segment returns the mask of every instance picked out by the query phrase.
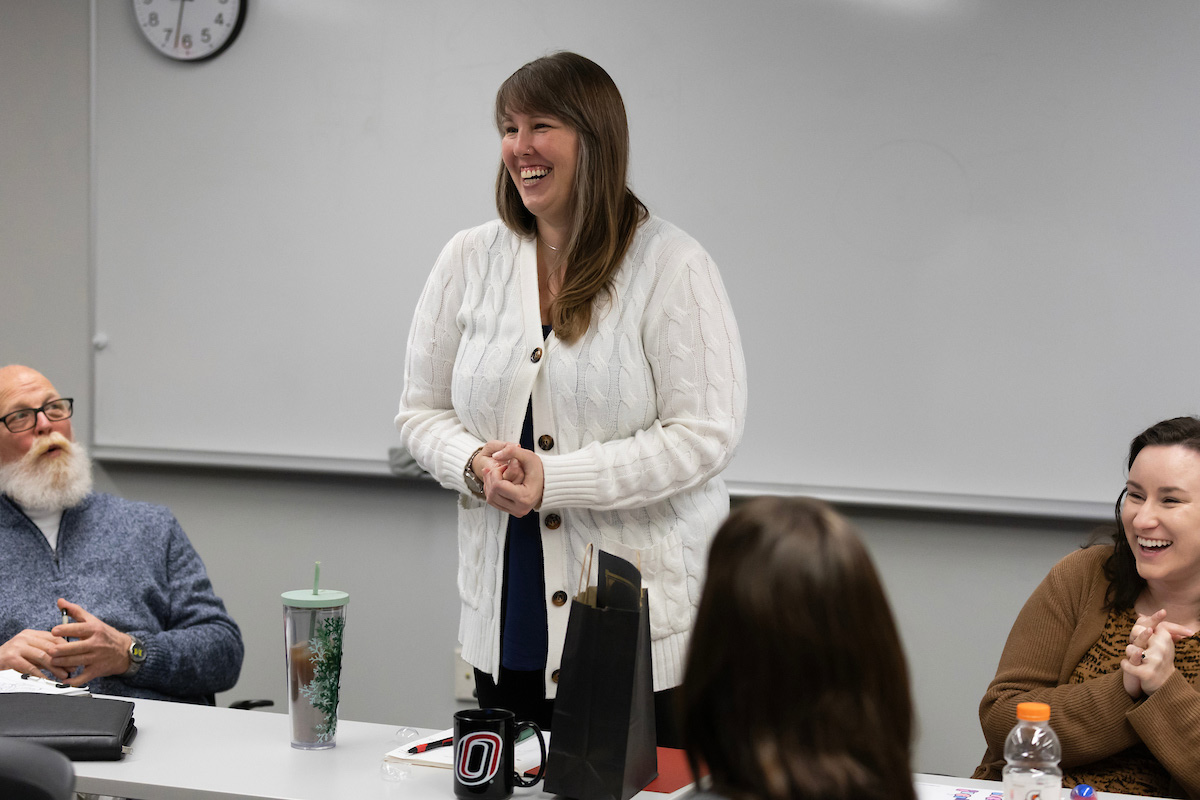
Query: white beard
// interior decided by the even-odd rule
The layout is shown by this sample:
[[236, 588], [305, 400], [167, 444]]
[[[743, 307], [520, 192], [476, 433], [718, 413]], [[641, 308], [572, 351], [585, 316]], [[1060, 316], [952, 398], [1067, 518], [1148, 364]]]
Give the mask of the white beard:
[[[24, 456], [16, 462], [0, 466], [0, 490], [24, 509], [43, 511], [60, 511], [77, 505], [92, 491], [93, 482], [91, 462], [83, 445], [69, 440], [60, 433], [54, 432], [36, 440]], [[51, 460], [41, 460], [41, 456], [52, 444], [62, 448], [62, 454]]]

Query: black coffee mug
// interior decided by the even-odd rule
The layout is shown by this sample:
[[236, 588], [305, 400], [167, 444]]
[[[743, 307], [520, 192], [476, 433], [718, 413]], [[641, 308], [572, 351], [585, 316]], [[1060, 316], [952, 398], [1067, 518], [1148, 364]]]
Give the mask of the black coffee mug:
[[[525, 787], [533, 786], [543, 775], [546, 757], [546, 744], [540, 728], [533, 722], [517, 722], [513, 713], [502, 709], [471, 709], [456, 712], [454, 716], [454, 794], [461, 800], [507, 800], [513, 793], [514, 785]], [[536, 775], [527, 781], [515, 771], [514, 748], [519, 732], [526, 728], [531, 728], [539, 741], [541, 761]]]

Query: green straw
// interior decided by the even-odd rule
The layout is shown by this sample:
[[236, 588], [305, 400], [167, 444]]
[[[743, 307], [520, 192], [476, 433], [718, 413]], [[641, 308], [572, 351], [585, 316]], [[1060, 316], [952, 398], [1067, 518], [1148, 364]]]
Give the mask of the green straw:
[[[315, 608], [311, 610], [309, 624], [309, 641], [311, 641], [315, 634], [315, 628], [318, 610]], [[314, 595], [319, 595], [320, 561], [315, 561], [313, 592]]]

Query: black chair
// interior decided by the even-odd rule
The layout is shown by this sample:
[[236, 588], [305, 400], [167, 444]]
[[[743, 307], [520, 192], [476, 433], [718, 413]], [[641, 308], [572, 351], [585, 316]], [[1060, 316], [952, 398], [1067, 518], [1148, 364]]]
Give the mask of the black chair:
[[0, 797], [15, 800], [74, 800], [75, 773], [72, 763], [65, 755], [48, 747], [12, 738], [0, 737]]
[[[248, 699], [233, 702], [229, 706], [229, 708], [244, 710], [250, 710], [262, 707], [270, 707], [274, 705], [273, 700], [267, 699]], [[205, 695], [205, 704], [209, 706], [216, 706], [216, 699], [215, 694], [209, 694]]]
[[270, 707], [274, 705], [273, 701], [269, 699], [253, 699], [251, 700], [243, 700], [231, 703], [229, 707], [234, 709], [249, 710], [264, 707]]

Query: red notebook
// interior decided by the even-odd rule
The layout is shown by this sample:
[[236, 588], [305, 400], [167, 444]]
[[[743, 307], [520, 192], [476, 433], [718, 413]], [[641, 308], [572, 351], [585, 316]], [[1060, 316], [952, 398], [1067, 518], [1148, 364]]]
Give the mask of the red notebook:
[[[684, 750], [675, 748], [657, 747], [657, 765], [658, 777], [644, 787], [644, 791], [668, 794], [694, 783]], [[536, 775], [537, 769], [526, 771], [527, 776]], [[702, 766], [701, 775], [708, 775], [708, 770]]]
[[[671, 793], [694, 782], [690, 768], [687, 761], [685, 751], [681, 749], [657, 747], [658, 777], [645, 787], [645, 791], [661, 793]], [[702, 769], [702, 775], [708, 771]]]

